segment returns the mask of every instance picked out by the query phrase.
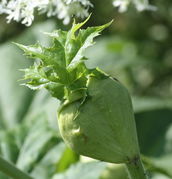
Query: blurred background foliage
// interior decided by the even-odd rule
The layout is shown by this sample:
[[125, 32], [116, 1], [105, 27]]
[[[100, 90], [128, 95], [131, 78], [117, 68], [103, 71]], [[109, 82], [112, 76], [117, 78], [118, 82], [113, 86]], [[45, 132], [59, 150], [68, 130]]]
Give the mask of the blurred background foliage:
[[[104, 32], [102, 36], [98, 37], [95, 45], [87, 50], [86, 55], [90, 60], [86, 63], [88, 67], [99, 67], [121, 81], [129, 90], [132, 96], [139, 140], [141, 151], [146, 168], [148, 173], [152, 179], [167, 179], [172, 178], [172, 44], [172, 4], [171, 0], [152, 0], [151, 3], [157, 7], [157, 11], [150, 11], [138, 12], [131, 6], [126, 13], [120, 14], [111, 4], [110, 0], [105, 1], [92, 0], [93, 6], [91, 19], [86, 26], [103, 24], [114, 18], [114, 23]], [[54, 29], [59, 28], [68, 29], [70, 25], [64, 26], [61, 21], [54, 18], [48, 19], [43, 15], [37, 16], [33, 25], [29, 28], [14, 22], [6, 24], [5, 16], [1, 15], [0, 18], [0, 153], [4, 158], [13, 163], [22, 170], [29, 173], [33, 178], [40, 179], [110, 179], [114, 178], [119, 179], [127, 179], [127, 174], [124, 165], [108, 164], [79, 156], [66, 147], [59, 134], [56, 119], [56, 113], [58, 106], [58, 100], [52, 98], [43, 90], [38, 92], [32, 91], [20, 85], [18, 79], [22, 79], [22, 73], [18, 70], [28, 66], [31, 62], [24, 57], [21, 51], [11, 42], [18, 42], [24, 44], [32, 44], [38, 41], [46, 45], [50, 43], [47, 37], [41, 32], [50, 32]], [[9, 178], [0, 172], [0, 179], [7, 179]]]

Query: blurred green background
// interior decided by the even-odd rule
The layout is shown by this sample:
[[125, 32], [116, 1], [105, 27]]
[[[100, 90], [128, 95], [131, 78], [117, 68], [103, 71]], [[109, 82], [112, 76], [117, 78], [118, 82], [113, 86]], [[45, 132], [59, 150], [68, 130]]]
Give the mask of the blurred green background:
[[[172, 35], [172, 0], [152, 0], [151, 3], [157, 7], [157, 11], [151, 11], [137, 12], [131, 5], [127, 12], [120, 14], [112, 5], [110, 0], [105, 1], [92, 0], [94, 7], [92, 10], [92, 16], [87, 26], [104, 24], [114, 18], [113, 24], [96, 39], [96, 44], [87, 50], [86, 55], [90, 60], [86, 63], [88, 67], [99, 67], [123, 83], [128, 89], [132, 97], [140, 146], [146, 168], [151, 179], [167, 179], [172, 178]], [[17, 42], [29, 45], [39, 41], [43, 44], [47, 45], [50, 43], [48, 39], [42, 32], [50, 32], [56, 28], [69, 29], [70, 25], [64, 26], [61, 21], [54, 18], [49, 19], [45, 16], [36, 16], [36, 19], [31, 27], [26, 27], [18, 23], [13, 22], [9, 24], [6, 23], [5, 16], [1, 15], [0, 18], [0, 154], [6, 159], [12, 162], [18, 167], [32, 176], [37, 179], [128, 179], [124, 166], [105, 163], [79, 156], [66, 147], [59, 134], [57, 124], [56, 113], [58, 106], [58, 100], [52, 98], [43, 90], [38, 92], [32, 91], [20, 85], [20, 80], [23, 74], [18, 70], [29, 66], [32, 61], [26, 60], [22, 53], [12, 42]], [[0, 179], [7, 179], [9, 178], [0, 172]]]

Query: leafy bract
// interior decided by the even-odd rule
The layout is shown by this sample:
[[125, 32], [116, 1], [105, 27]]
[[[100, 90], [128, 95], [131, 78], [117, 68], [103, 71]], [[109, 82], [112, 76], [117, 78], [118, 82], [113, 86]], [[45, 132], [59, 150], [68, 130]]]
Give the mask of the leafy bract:
[[86, 88], [87, 77], [90, 72], [86, 67], [84, 63], [86, 59], [83, 53], [85, 49], [94, 44], [93, 39], [100, 34], [100, 32], [111, 24], [111, 22], [101, 26], [91, 27], [86, 28], [88, 29], [79, 29], [88, 21], [88, 17], [84, 22], [76, 24], [74, 20], [74, 22], [71, 29], [68, 31], [57, 30], [51, 33], [45, 33], [52, 38], [52, 47], [45, 47], [38, 43], [34, 44], [36, 45], [27, 46], [19, 44], [15, 44], [18, 46], [24, 51], [26, 56], [35, 59], [34, 65], [27, 69], [23, 70], [25, 73], [24, 80], [26, 80], [25, 85], [34, 90], [37, 89], [44, 88], [48, 89], [53, 96], [60, 100], [66, 99], [70, 101], [76, 100], [82, 97]]

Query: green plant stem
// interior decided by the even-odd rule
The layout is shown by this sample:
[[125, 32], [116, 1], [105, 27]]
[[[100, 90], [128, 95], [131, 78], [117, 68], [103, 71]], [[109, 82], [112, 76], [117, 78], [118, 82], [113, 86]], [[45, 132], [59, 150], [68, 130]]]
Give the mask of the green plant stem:
[[14, 179], [34, 179], [19, 169], [17, 168], [11, 163], [7, 161], [0, 156], [0, 171], [1, 171], [8, 176], [12, 177]]
[[127, 168], [129, 173], [130, 179], [148, 179], [148, 177], [144, 168], [141, 160], [140, 157], [137, 157], [135, 158], [129, 162], [127, 163], [126, 164]]

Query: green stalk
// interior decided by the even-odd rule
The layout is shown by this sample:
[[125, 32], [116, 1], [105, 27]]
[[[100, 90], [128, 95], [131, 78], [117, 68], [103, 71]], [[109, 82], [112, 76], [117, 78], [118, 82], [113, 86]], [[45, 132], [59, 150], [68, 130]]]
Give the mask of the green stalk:
[[34, 179], [19, 169], [17, 168], [11, 163], [5, 160], [0, 156], [0, 171], [7, 175], [8, 176], [12, 177], [14, 179]]
[[135, 158], [131, 161], [127, 163], [126, 162], [126, 167], [127, 167], [130, 178], [131, 179], [148, 179], [148, 177], [144, 168], [141, 160], [140, 157], [137, 157]]

